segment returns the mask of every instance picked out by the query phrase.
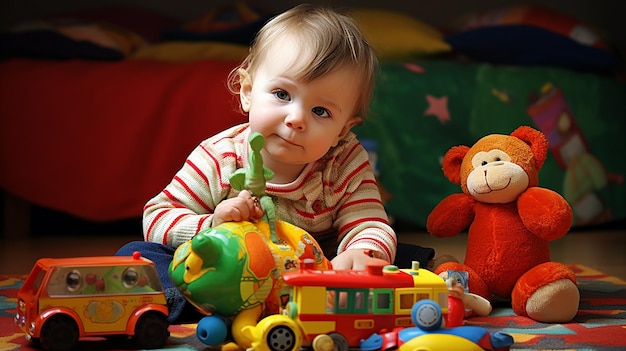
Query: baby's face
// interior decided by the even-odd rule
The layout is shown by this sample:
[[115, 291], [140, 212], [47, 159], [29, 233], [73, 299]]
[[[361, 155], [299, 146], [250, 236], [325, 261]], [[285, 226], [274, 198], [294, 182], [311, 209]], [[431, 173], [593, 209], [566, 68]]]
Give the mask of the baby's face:
[[265, 136], [264, 159], [270, 168], [277, 172], [280, 165], [304, 165], [317, 160], [327, 153], [330, 148], [338, 143], [360, 119], [355, 113], [360, 94], [357, 70], [347, 67], [332, 72], [308, 82], [299, 81], [295, 76], [298, 66], [299, 58], [306, 57], [288, 38], [273, 45], [268, 55], [251, 77], [242, 83], [241, 96], [243, 110], [249, 111], [249, 120], [252, 132], [259, 132]]

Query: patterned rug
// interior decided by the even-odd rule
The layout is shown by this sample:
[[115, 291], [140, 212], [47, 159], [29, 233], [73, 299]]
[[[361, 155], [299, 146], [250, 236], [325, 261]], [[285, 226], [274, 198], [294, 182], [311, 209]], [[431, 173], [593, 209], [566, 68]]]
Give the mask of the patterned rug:
[[[515, 316], [508, 306], [496, 307], [490, 317], [472, 318], [466, 323], [485, 327], [492, 331], [500, 330], [513, 336], [515, 343], [510, 350], [582, 350], [609, 351], [626, 350], [626, 282], [588, 267], [575, 264], [571, 266], [576, 273], [581, 293], [581, 299], [579, 311], [573, 322], [562, 324], [550, 324], [538, 323], [527, 318]], [[28, 342], [12, 321], [16, 310], [16, 294], [22, 283], [23, 276], [0, 276], [0, 350], [39, 350], [36, 346]], [[171, 334], [165, 350], [209, 350], [195, 337], [195, 324], [169, 326]], [[100, 339], [81, 340], [81, 350], [128, 350], [128, 345], [118, 342]]]

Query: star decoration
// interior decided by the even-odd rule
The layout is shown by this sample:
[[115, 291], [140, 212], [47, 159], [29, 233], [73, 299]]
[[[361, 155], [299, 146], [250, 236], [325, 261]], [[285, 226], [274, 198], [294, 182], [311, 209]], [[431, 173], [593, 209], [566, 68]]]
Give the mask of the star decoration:
[[408, 62], [403, 64], [403, 66], [408, 70], [415, 73], [421, 74], [426, 72], [426, 70], [421, 66], [414, 63], [411, 63]]
[[431, 95], [425, 95], [428, 102], [428, 107], [424, 113], [425, 116], [436, 116], [441, 124], [445, 124], [451, 120], [447, 105], [449, 97], [445, 96], [438, 98]]

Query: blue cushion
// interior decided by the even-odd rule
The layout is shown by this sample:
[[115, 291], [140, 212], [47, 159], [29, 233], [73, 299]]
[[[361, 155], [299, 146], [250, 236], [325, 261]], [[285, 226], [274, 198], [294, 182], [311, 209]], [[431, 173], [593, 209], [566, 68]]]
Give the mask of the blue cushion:
[[453, 51], [476, 61], [481, 61], [498, 64], [533, 65], [543, 65], [564, 67], [584, 71], [607, 72], [618, 67], [620, 63], [618, 57], [608, 50], [579, 43], [570, 38], [543, 28], [527, 25], [500, 25], [467, 30], [450, 35], [444, 39], [453, 47]]

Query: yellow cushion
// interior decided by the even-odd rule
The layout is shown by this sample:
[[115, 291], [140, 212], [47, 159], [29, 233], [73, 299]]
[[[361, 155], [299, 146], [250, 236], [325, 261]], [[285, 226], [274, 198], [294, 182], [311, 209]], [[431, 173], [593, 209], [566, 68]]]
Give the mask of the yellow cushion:
[[151, 59], [167, 61], [187, 61], [205, 59], [236, 60], [243, 60], [248, 53], [248, 46], [235, 44], [216, 42], [194, 42], [172, 41], [142, 47], [133, 54], [131, 58], [144, 59]]
[[443, 34], [439, 30], [412, 17], [398, 12], [369, 9], [357, 9], [352, 12], [366, 38], [375, 49], [380, 60], [404, 59], [419, 56], [433, 55], [451, 51], [450, 45], [445, 42]]

